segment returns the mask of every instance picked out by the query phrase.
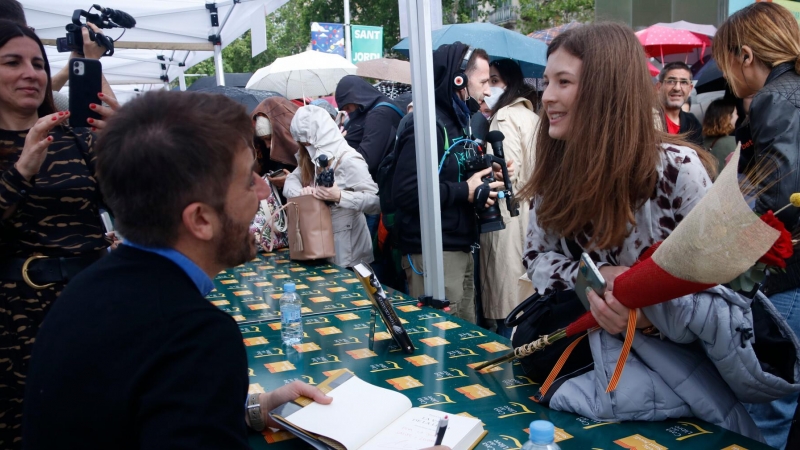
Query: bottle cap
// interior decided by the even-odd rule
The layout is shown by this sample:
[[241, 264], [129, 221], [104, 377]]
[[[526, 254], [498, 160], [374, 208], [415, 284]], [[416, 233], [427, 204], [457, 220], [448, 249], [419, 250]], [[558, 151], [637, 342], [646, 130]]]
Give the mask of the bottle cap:
[[296, 288], [295, 283], [285, 283], [283, 287], [284, 292], [287, 292], [292, 293], [296, 291]]
[[535, 444], [550, 444], [554, 442], [554, 437], [555, 427], [551, 422], [543, 420], [537, 420], [530, 423], [530, 440]]

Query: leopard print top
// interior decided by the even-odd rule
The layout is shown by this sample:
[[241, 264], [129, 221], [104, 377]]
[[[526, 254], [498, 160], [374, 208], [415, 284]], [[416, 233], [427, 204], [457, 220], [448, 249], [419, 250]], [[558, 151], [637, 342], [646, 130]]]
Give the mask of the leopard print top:
[[93, 135], [85, 129], [71, 129], [67, 127], [59, 127], [50, 133], [54, 140], [48, 148], [46, 157], [38, 173], [30, 182], [24, 179], [14, 167], [22, 151], [27, 131], [14, 131], [0, 130], [0, 217], [7, 217], [0, 220], [0, 258], [12, 256], [26, 257], [34, 253], [39, 253], [49, 256], [67, 256], [104, 249], [109, 246], [110, 241], [107, 237], [98, 211], [101, 198], [94, 171]]
[[[636, 226], [629, 226], [630, 232], [621, 247], [605, 250], [587, 249], [589, 238], [584, 232], [574, 238], [581, 250], [587, 252], [598, 267], [608, 264], [618, 266], [631, 266], [645, 250], [655, 243], [664, 240], [710, 188], [711, 181], [695, 150], [686, 147], [670, 146], [665, 144], [658, 168], [659, 177], [653, 195], [635, 212]], [[557, 290], [573, 289], [575, 285], [578, 263], [571, 255], [563, 238], [539, 227], [536, 217], [536, 200], [530, 212], [523, 262], [535, 289], [542, 294]]]

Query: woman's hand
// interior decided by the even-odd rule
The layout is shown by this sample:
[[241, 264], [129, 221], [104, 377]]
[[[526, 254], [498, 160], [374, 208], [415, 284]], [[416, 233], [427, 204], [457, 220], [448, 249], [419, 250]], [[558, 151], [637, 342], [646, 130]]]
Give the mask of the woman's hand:
[[14, 165], [19, 172], [26, 180], [30, 181], [39, 171], [47, 155], [47, 149], [53, 141], [53, 137], [48, 134], [58, 125], [65, 123], [69, 116], [69, 112], [62, 111], [39, 118], [32, 128], [27, 133], [23, 149], [18, 161]]
[[335, 185], [331, 187], [317, 186], [314, 193], [314, 197], [320, 200], [326, 201], [330, 201], [335, 203], [339, 203], [341, 199], [341, 190]]
[[272, 185], [276, 187], [277, 188], [282, 189], [284, 186], [286, 179], [286, 178], [290, 173], [287, 169], [283, 169], [283, 175], [276, 177], [268, 177], [268, 179]]
[[114, 231], [110, 231], [112, 232], [107, 232], [106, 235], [108, 237], [112, 240], [110, 247], [111, 250], [115, 250], [117, 249], [119, 245], [123, 243], [122, 240], [119, 239]]
[[[615, 298], [612, 291], [606, 291], [602, 300], [593, 290], [588, 289], [587, 295], [590, 305], [590, 310], [600, 326], [606, 331], [611, 334], [617, 334], [621, 333], [627, 329], [630, 309], [625, 306]], [[637, 321], [636, 328], [646, 328], [652, 325], [640, 308], [637, 312]]]
[[627, 266], [618, 266], [606, 265], [599, 268], [600, 273], [606, 282], [606, 291], [613, 291], [614, 287], [615, 279], [630, 268]]
[[301, 191], [301, 195], [314, 195], [316, 189], [315, 188], [311, 186], [306, 186], [308, 187], [303, 187]]
[[[101, 132], [106, 127], [108, 119], [113, 116], [120, 106], [117, 100], [110, 97], [102, 93], [98, 93], [98, 98], [102, 101], [98, 104], [92, 103], [89, 106], [92, 111], [99, 113], [103, 120], [90, 118], [86, 121], [92, 125], [92, 130], [94, 131]], [[110, 106], [107, 107], [102, 105], [102, 102], [105, 102]]]

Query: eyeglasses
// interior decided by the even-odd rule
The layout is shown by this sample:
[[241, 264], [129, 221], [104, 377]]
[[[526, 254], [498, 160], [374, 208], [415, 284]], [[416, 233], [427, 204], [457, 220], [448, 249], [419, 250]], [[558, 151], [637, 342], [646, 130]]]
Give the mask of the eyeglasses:
[[675, 85], [679, 83], [681, 87], [690, 87], [692, 83], [691, 82], [690, 80], [684, 79], [668, 78], [663, 81], [663, 82], [666, 86], [670, 87], [674, 87]]

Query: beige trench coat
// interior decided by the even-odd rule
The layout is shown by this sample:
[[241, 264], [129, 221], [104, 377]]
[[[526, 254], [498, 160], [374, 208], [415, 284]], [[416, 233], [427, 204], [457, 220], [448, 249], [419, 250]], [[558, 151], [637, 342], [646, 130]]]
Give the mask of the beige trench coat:
[[[505, 230], [480, 235], [481, 283], [483, 310], [485, 317], [492, 319], [504, 319], [520, 301], [520, 277], [527, 274], [522, 262], [529, 212], [529, 201], [519, 198], [519, 216], [511, 218], [504, 199], [499, 202], [505, 226]], [[535, 141], [539, 120], [530, 101], [521, 97], [513, 103], [496, 112], [489, 130], [500, 130], [505, 136], [503, 143], [505, 158], [514, 162], [515, 174], [512, 178], [512, 185], [515, 194], [520, 191], [533, 172]]]

